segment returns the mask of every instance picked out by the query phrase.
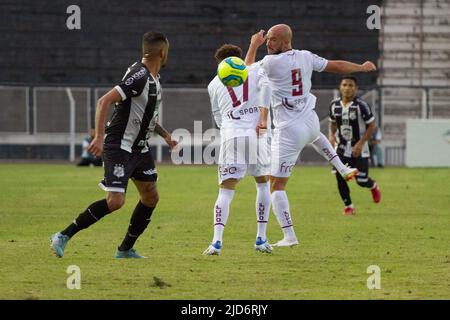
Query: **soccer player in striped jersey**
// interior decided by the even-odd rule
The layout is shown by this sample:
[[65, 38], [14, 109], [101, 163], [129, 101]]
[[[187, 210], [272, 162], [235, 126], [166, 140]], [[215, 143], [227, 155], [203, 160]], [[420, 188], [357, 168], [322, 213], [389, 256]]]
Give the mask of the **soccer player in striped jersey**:
[[[228, 219], [230, 207], [238, 181], [247, 174], [255, 177], [257, 193], [256, 201], [257, 231], [255, 250], [266, 253], [271, 253], [272, 249], [266, 237], [266, 230], [270, 209], [270, 195], [269, 184], [270, 160], [267, 139], [267, 133], [262, 132], [267, 128], [268, 109], [270, 101], [270, 93], [267, 79], [258, 65], [256, 64], [248, 68], [248, 76], [244, 84], [237, 87], [226, 87], [217, 76], [207, 85], [211, 103], [212, 112], [217, 125], [220, 129], [221, 139], [218, 174], [220, 188], [218, 197], [214, 206], [214, 236], [212, 242], [204, 252], [205, 255], [220, 255], [223, 239], [223, 231]], [[218, 63], [231, 56], [242, 57], [242, 51], [239, 47], [227, 44], [217, 50], [215, 56]]]
[[[148, 140], [153, 131], [163, 137], [170, 148], [176, 147], [177, 143], [166, 130], [157, 123], [159, 110], [162, 98], [159, 80], [159, 71], [167, 62], [169, 43], [166, 37], [162, 33], [150, 31], [144, 34], [142, 44], [143, 58], [129, 67], [120, 83], [99, 99], [96, 114], [95, 136], [88, 149], [96, 156], [103, 155], [104, 167], [104, 178], [99, 185], [107, 194], [106, 198], [93, 203], [83, 212], [65, 229], [51, 236], [51, 247], [57, 257], [62, 257], [67, 243], [78, 232], [89, 227], [105, 216], [121, 208], [125, 202], [125, 195], [129, 179], [132, 179], [140, 195], [140, 200], [134, 210], [124, 239], [116, 251], [115, 258], [143, 258], [133, 247], [137, 239], [146, 229], [159, 198], [156, 186], [157, 172], [148, 144]], [[114, 112], [105, 129], [105, 119], [111, 104], [115, 104]]]
[[282, 226], [284, 234], [284, 238], [273, 246], [290, 246], [297, 245], [298, 241], [293, 228], [288, 199], [285, 189], [290, 175], [300, 153], [306, 144], [310, 143], [316, 150], [320, 154], [332, 164], [346, 181], [352, 178], [357, 174], [357, 170], [346, 167], [339, 158], [325, 135], [320, 132], [320, 126], [318, 117], [314, 109], [316, 104], [316, 97], [310, 93], [312, 84], [311, 79], [313, 71], [320, 72], [324, 71], [337, 73], [370, 72], [376, 69], [375, 65], [368, 61], [361, 65], [345, 61], [330, 61], [305, 50], [294, 50], [291, 45], [292, 35], [291, 28], [284, 24], [272, 26], [265, 37], [263, 30], [253, 35], [245, 61], [247, 65], [251, 65], [255, 60], [257, 50], [265, 41], [268, 53], [260, 63], [269, 80], [272, 93], [272, 100], [273, 120], [275, 127], [273, 133], [271, 155], [271, 192], [273, 210]]
[[[356, 181], [359, 186], [370, 189], [372, 194], [373, 201], [378, 204], [381, 199], [381, 192], [377, 183], [368, 176], [370, 151], [369, 152], [368, 141], [377, 129], [375, 118], [370, 107], [367, 103], [357, 96], [358, 87], [356, 78], [352, 76], [344, 76], [341, 81], [339, 86], [340, 98], [332, 101], [330, 106], [329, 115], [330, 122], [329, 131], [329, 139], [332, 146], [337, 145], [337, 153], [342, 161], [358, 169], [358, 174], [356, 177]], [[343, 213], [345, 215], [354, 215], [356, 211], [353, 205], [350, 195], [350, 190], [346, 181], [338, 174], [336, 174], [339, 192], [345, 206]]]

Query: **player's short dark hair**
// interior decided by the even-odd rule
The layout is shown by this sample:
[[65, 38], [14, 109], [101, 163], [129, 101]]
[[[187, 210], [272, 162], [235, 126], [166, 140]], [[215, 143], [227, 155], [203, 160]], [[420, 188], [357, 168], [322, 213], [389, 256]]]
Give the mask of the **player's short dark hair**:
[[242, 49], [238, 46], [230, 44], [224, 44], [218, 49], [216, 51], [214, 56], [217, 62], [219, 63], [223, 60], [229, 57], [233, 56], [237, 57], [242, 58]]
[[353, 76], [349, 75], [345, 75], [347, 76], [343, 76], [341, 79], [341, 84], [343, 80], [350, 80], [354, 81], [354, 82], [356, 86], [358, 85], [357, 78]]
[[149, 52], [149, 48], [155, 45], [157, 45], [163, 43], [168, 44], [168, 40], [166, 36], [162, 33], [157, 31], [149, 31], [144, 34], [142, 40], [142, 45], [143, 55]]

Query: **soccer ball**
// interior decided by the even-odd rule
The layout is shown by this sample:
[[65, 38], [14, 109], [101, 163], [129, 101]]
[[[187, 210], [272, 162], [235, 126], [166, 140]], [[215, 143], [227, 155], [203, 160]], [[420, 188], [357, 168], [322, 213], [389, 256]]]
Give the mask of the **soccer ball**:
[[231, 87], [235, 87], [243, 84], [246, 80], [248, 75], [248, 71], [245, 64], [243, 60], [237, 57], [229, 57], [225, 59], [218, 65], [217, 74], [219, 78], [225, 86]]

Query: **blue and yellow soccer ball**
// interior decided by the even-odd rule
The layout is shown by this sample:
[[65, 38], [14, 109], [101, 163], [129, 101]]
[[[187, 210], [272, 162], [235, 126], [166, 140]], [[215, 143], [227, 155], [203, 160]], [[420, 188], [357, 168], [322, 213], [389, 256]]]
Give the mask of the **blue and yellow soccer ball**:
[[235, 87], [243, 84], [246, 80], [248, 75], [248, 71], [244, 61], [238, 57], [229, 57], [225, 59], [218, 65], [217, 74], [219, 78], [225, 86], [231, 87]]

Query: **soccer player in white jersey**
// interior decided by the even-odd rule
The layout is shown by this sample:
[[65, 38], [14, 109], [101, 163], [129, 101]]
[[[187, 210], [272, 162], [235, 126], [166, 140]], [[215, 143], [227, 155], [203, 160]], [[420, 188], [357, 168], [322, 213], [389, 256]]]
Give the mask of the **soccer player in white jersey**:
[[[208, 84], [208, 91], [211, 102], [212, 112], [217, 125], [220, 129], [221, 137], [221, 143], [218, 172], [220, 189], [218, 197], [214, 206], [214, 237], [212, 242], [203, 254], [208, 255], [217, 255], [221, 253], [223, 233], [229, 214], [230, 206], [238, 181], [243, 178], [246, 173], [255, 177], [257, 193], [256, 201], [257, 231], [255, 250], [266, 253], [272, 253], [272, 248], [268, 242], [266, 235], [266, 228], [270, 210], [270, 188], [269, 184], [270, 162], [266, 131], [268, 114], [268, 109], [270, 102], [270, 90], [268, 81], [258, 64], [248, 67], [248, 77], [244, 84], [234, 88], [225, 86], [217, 76]], [[237, 46], [226, 44], [217, 50], [215, 56], [218, 63], [231, 56], [242, 57], [242, 50]]]
[[346, 180], [353, 178], [357, 173], [357, 169], [352, 169], [344, 165], [339, 158], [325, 135], [320, 132], [320, 126], [318, 117], [315, 111], [316, 97], [310, 93], [311, 87], [311, 77], [313, 71], [321, 72], [323, 71], [344, 74], [359, 72], [369, 72], [377, 69], [372, 62], [368, 61], [361, 65], [345, 61], [327, 60], [308, 51], [292, 49], [291, 41], [292, 37], [292, 32], [289, 26], [284, 24], [272, 26], [265, 37], [263, 30], [253, 35], [246, 58], [246, 64], [251, 65], [255, 60], [257, 49], [266, 42], [268, 55], [266, 55], [260, 63], [269, 80], [272, 93], [273, 120], [275, 127], [273, 132], [271, 156], [271, 197], [273, 210], [284, 233], [284, 238], [273, 246], [292, 246], [297, 245], [298, 241], [293, 228], [288, 199], [285, 189], [290, 175], [300, 153], [307, 143], [311, 143], [315, 149], [329, 161]]

